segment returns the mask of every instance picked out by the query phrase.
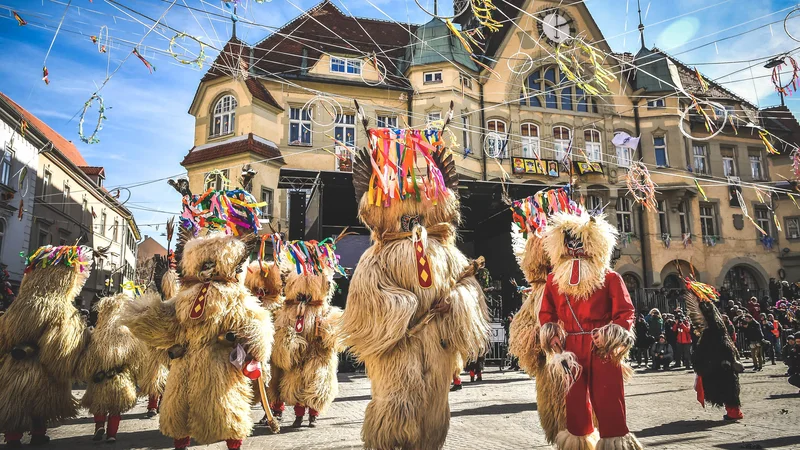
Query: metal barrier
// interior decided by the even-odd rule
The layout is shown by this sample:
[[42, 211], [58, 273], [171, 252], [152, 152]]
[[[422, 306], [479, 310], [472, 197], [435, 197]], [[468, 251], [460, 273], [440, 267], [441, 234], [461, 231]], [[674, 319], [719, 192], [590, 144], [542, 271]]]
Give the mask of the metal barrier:
[[641, 288], [631, 293], [631, 299], [637, 312], [644, 311], [649, 311], [654, 308], [656, 308], [663, 313], [673, 311], [678, 307], [685, 310], [685, 302], [680, 294], [682, 292], [678, 289]]

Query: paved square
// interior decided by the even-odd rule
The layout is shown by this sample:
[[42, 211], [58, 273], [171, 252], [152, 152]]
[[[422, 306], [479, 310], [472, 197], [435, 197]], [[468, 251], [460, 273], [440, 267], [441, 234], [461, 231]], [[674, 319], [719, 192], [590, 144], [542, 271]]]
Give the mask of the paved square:
[[[741, 377], [744, 420], [738, 423], [726, 423], [720, 420], [725, 411], [718, 409], [704, 409], [697, 403], [693, 389], [694, 375], [688, 371], [674, 370], [667, 373], [639, 372], [626, 388], [630, 429], [637, 434], [647, 449], [737, 449], [741, 448], [800, 449], [800, 396], [783, 375], [786, 367], [779, 362], [777, 366], [767, 365], [763, 372], [753, 373], [750, 369]], [[482, 383], [470, 384], [466, 376], [463, 390], [450, 395], [452, 418], [446, 449], [484, 448], [493, 450], [547, 448], [538, 421], [534, 399], [534, 382], [519, 372], [498, 372], [496, 368], [489, 368]], [[271, 436], [264, 428], [256, 428], [255, 435], [245, 441], [244, 449], [315, 449], [340, 450], [361, 448], [359, 435], [365, 407], [370, 398], [369, 381], [363, 374], [340, 374], [340, 394], [327, 414], [320, 419], [316, 429], [303, 428], [296, 430], [285, 428], [280, 435]], [[52, 444], [46, 448], [70, 450], [99, 448], [118, 449], [171, 449], [171, 441], [159, 433], [157, 419], [144, 419], [145, 403], [141, 401], [134, 410], [124, 416], [116, 444], [95, 443], [90, 439], [93, 428], [92, 418], [87, 415], [51, 430]], [[191, 447], [199, 449], [225, 449], [224, 442], [212, 445]], [[293, 419], [291, 408], [287, 408], [284, 419], [286, 427]], [[257, 420], [263, 414], [254, 408], [253, 417]]]

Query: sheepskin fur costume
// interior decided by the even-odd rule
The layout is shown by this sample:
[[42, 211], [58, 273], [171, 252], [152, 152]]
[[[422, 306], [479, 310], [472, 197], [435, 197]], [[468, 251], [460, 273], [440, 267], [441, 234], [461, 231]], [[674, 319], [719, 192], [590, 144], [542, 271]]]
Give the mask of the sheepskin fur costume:
[[509, 352], [519, 357], [519, 366], [529, 375], [536, 379], [536, 390], [537, 408], [541, 425], [545, 433], [546, 440], [550, 443], [554, 443], [558, 433], [566, 428], [566, 391], [559, 378], [552, 377], [551, 371], [547, 370], [547, 354], [540, 344], [538, 315], [546, 283], [549, 266], [549, 261], [542, 247], [542, 236], [544, 230], [529, 233], [526, 241], [516, 229], [512, 231], [512, 240], [520, 267], [530, 285], [530, 289], [519, 311], [514, 317], [510, 327]]
[[80, 378], [88, 383], [81, 403], [92, 415], [119, 415], [133, 408], [137, 401], [136, 380], [140, 362], [143, 362], [142, 345], [121, 322], [121, 316], [126, 306], [132, 300], [127, 294], [123, 293], [114, 296], [103, 298], [94, 307], [99, 316], [88, 347], [80, 362]]
[[[293, 266], [285, 268], [285, 302], [275, 315], [275, 343], [273, 348], [272, 363], [280, 370], [279, 395], [280, 400], [291, 405], [297, 404], [314, 409], [323, 414], [338, 393], [337, 371], [338, 365], [338, 351], [341, 351], [339, 328], [342, 310], [329, 305], [335, 286], [332, 270], [326, 270], [320, 274], [297, 274]], [[302, 316], [303, 329], [297, 332], [296, 325]]]
[[[44, 267], [30, 267], [23, 278], [18, 296], [0, 319], [0, 405], [0, 430], [20, 432], [32, 430], [32, 419], [50, 422], [71, 418], [77, 415], [78, 403], [71, 392], [79, 358], [89, 341], [88, 331], [74, 303], [89, 275], [91, 266], [84, 266], [82, 271], [77, 264], [69, 267], [62, 262]], [[26, 344], [37, 349], [35, 353], [21, 360], [14, 359], [10, 353], [15, 347]], [[80, 250], [89, 253], [90, 249], [85, 247]]]
[[[270, 315], [248, 291], [239, 278], [250, 250], [243, 240], [219, 232], [191, 239], [185, 244], [180, 262], [181, 286], [175, 297], [163, 303], [159, 297], [141, 298], [128, 309], [126, 321], [134, 334], [148, 345], [162, 349], [170, 349], [177, 345], [183, 350], [182, 356], [172, 360], [161, 407], [160, 426], [162, 433], [177, 440], [191, 436], [199, 445], [231, 439], [243, 439], [250, 434], [253, 425], [250, 413], [253, 391], [251, 381], [229, 361], [230, 355], [236, 344], [240, 344], [248, 354], [258, 361], [265, 362], [269, 360], [272, 345], [273, 327]], [[197, 309], [202, 289], [206, 289], [203, 308]], [[225, 338], [230, 332], [236, 340], [232, 343]]]
[[[158, 397], [162, 396], [165, 388], [170, 360], [166, 350], [153, 347], [147, 345], [141, 342], [142, 354], [142, 360], [139, 366], [139, 371], [137, 378], [140, 395], [151, 397]], [[161, 300], [167, 300], [175, 295], [179, 289], [179, 283], [177, 273], [174, 269], [168, 269], [163, 275], [160, 281], [156, 280]], [[148, 291], [148, 295], [156, 295], [156, 293]]]
[[[459, 362], [477, 359], [487, 349], [489, 333], [488, 314], [483, 293], [472, 272], [465, 270], [472, 264], [455, 245], [455, 225], [460, 221], [457, 181], [452, 155], [435, 152], [434, 157], [444, 176], [447, 189], [446, 195], [434, 202], [423, 195], [419, 203], [416, 199], [394, 200], [387, 207], [369, 204], [367, 192], [360, 196], [359, 217], [372, 233], [373, 245], [362, 255], [351, 281], [343, 321], [344, 341], [364, 364], [371, 382], [372, 398], [367, 407], [362, 432], [365, 447], [371, 449], [435, 450], [443, 447], [449, 426], [448, 392], [453, 373], [460, 369]], [[370, 157], [364, 150], [354, 163], [354, 184], [359, 195], [370, 182]], [[422, 245], [432, 279], [431, 287], [421, 288], [416, 245]], [[409, 235], [411, 221], [422, 236], [416, 244]]]
[[283, 285], [281, 279], [281, 271], [279, 266], [273, 262], [259, 261], [252, 261], [246, 269], [245, 280], [245, 285], [251, 292], [255, 296], [260, 300], [263, 307], [273, 313], [281, 308], [284, 298], [281, 293]]

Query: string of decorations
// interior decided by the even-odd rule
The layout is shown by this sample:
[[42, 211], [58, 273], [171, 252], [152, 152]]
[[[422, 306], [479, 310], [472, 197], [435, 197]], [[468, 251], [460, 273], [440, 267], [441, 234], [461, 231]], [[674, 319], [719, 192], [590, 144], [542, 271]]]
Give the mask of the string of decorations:
[[491, 32], [497, 31], [504, 25], [493, 18], [493, 11], [498, 8], [493, 4], [493, 0], [471, 0], [472, 11], [479, 24]]
[[148, 70], [151, 75], [155, 70], [156, 72], [156, 67], [151, 64], [147, 59], [145, 59], [143, 55], [141, 55], [137, 48], [133, 48], [132, 52], [145, 66]]
[[279, 233], [273, 233], [272, 238], [275, 260], [280, 263], [293, 265], [298, 275], [322, 275], [329, 270], [346, 277], [345, 269], [339, 264], [339, 256], [335, 253], [336, 247], [336, 241], [330, 237], [320, 241], [304, 241], [300, 240], [290, 241], [284, 241]]
[[[373, 128], [368, 130], [370, 146], [370, 161], [373, 169], [369, 184], [368, 197], [370, 204], [388, 207], [395, 200], [415, 199], [418, 203], [423, 197], [435, 204], [448, 193], [442, 173], [433, 158], [433, 153], [437, 151], [447, 151], [441, 138], [441, 130], [433, 129], [422, 130], [406, 129]], [[421, 157], [425, 163], [427, 174], [418, 177], [416, 171], [416, 161]]]
[[[101, 142], [97, 136], [97, 135], [102, 129], [103, 121], [107, 119], [105, 112], [106, 109], [102, 98], [99, 94], [95, 93], [85, 103], [79, 119], [78, 130], [79, 137], [82, 142], [89, 144], [95, 144]], [[86, 114], [89, 109], [95, 100], [98, 102], [98, 119], [94, 130], [89, 137], [85, 137], [83, 126]]]
[[[580, 38], [575, 37], [556, 45], [555, 58], [560, 70], [568, 80], [574, 83], [579, 88], [585, 91], [587, 95], [595, 96], [611, 94], [608, 84], [617, 77], [603, 65], [602, 52]], [[586, 59], [585, 64], [580, 59]]]
[[192, 230], [196, 235], [202, 228], [211, 231], [221, 231], [238, 236], [243, 232], [250, 231], [255, 233], [261, 228], [260, 221], [261, 212], [260, 208], [266, 206], [266, 202], [259, 202], [248, 192], [242, 189], [216, 191], [209, 188], [205, 193], [189, 197], [188, 195], [183, 198], [183, 209], [180, 219], [183, 227]]
[[563, 188], [542, 190], [531, 196], [511, 202], [510, 208], [512, 212], [512, 220], [519, 227], [523, 234], [523, 238], [527, 238], [528, 232], [535, 232], [547, 226], [547, 220], [548, 216], [560, 212], [564, 212], [572, 214], [581, 214], [582, 210], [581, 206], [569, 197], [573, 187], [569, 185], [562, 187]]
[[[772, 69], [772, 75], [771, 79], [776, 91], [782, 95], [790, 96], [792, 93], [797, 91], [797, 83], [800, 70], [796, 61], [793, 57], [787, 55], [782, 59], [781, 63]], [[781, 81], [781, 71], [786, 63], [788, 59], [788, 65], [791, 66], [791, 78], [785, 85]]]
[[738, 202], [740, 206], [742, 213], [755, 227], [764, 237], [769, 234], [761, 227], [758, 224], [749, 214], [748, 208], [742, 195], [740, 191], [736, 189], [736, 194]]
[[[196, 65], [198, 69], [202, 69], [205, 58], [206, 60], [205, 49], [205, 44], [198, 38], [193, 37], [183, 32], [180, 32], [173, 36], [170, 40], [168, 48], [168, 53], [178, 62], [185, 65]], [[187, 59], [180, 56], [173, 50], [177, 40], [180, 39], [184, 42], [187, 37], [197, 42], [200, 47], [199, 52], [197, 57], [193, 59]]]
[[56, 265], [62, 264], [68, 267], [72, 267], [82, 272], [91, 264], [91, 252], [87, 247], [81, 246], [60, 246], [56, 247], [49, 245], [40, 247], [29, 256], [26, 260], [26, 265], [25, 274], [37, 268], [44, 268]]
[[649, 171], [645, 164], [639, 161], [633, 161], [630, 164], [626, 178], [626, 183], [629, 193], [633, 199], [644, 207], [653, 211], [657, 211], [656, 190], [656, 185], [652, 179]]
[[[692, 103], [684, 110], [678, 107], [678, 113], [680, 117], [679, 124], [679, 131], [686, 137], [693, 140], [703, 141], [707, 141], [715, 137], [723, 131], [725, 123], [728, 119], [729, 114], [727, 109], [722, 104], [713, 101], [701, 100], [695, 96], [681, 89], [684, 94], [692, 100]], [[687, 116], [692, 109], [703, 119], [705, 128], [709, 135], [704, 137], [697, 137], [692, 135], [686, 131], [684, 123], [687, 122]], [[703, 105], [706, 105], [711, 108], [711, 116], [707, 113]], [[722, 114], [722, 119], [718, 117], [717, 110]], [[717, 125], [717, 120], [721, 125]]]
[[92, 43], [98, 46], [98, 53], [106, 53], [107, 49], [110, 39], [108, 29], [105, 25], [100, 28], [98, 35], [94, 35], [90, 36]]

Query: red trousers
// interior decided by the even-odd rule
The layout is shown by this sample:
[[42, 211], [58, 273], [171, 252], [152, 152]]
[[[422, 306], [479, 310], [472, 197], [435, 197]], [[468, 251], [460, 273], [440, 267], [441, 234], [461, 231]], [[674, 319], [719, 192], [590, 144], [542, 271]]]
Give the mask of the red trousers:
[[455, 375], [453, 378], [453, 382], [454, 386], [460, 386], [462, 383], [462, 381], [459, 375]]
[[[299, 417], [303, 417], [305, 414], [306, 407], [302, 405], [298, 404], [297, 403], [294, 407], [294, 409], [295, 415]], [[308, 408], [309, 416], [312, 417], [316, 417], [319, 415], [318, 411], [312, 408]]]
[[[46, 435], [47, 428], [45, 421], [39, 419], [33, 418], [32, 421], [33, 428], [30, 432], [31, 436], [42, 435]], [[23, 432], [17, 431], [6, 431], [4, 434], [5, 442], [7, 443], [10, 441], [17, 441], [21, 440], [23, 436]]]
[[147, 409], [149, 410], [154, 409], [158, 409], [161, 397], [156, 395], [152, 395], [148, 397], [148, 402]]
[[591, 335], [568, 335], [566, 342], [566, 350], [575, 353], [582, 368], [581, 373], [567, 395], [567, 429], [574, 436], [584, 436], [592, 433], [594, 429], [592, 414], [593, 409], [597, 419], [600, 437], [607, 438], [624, 436], [629, 433], [626, 421], [626, 412], [622, 371], [620, 367], [608, 360], [599, 357], [591, 351], [592, 345]]
[[[108, 415], [108, 425], [106, 429], [106, 435], [109, 437], [116, 437], [117, 432], [121, 421], [121, 415]], [[95, 429], [104, 428], [106, 420], [106, 415], [102, 414], [103, 415], [94, 415], [95, 426], [96, 425]]]

